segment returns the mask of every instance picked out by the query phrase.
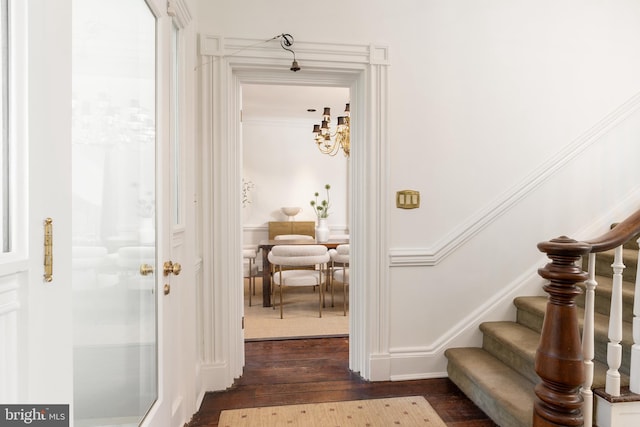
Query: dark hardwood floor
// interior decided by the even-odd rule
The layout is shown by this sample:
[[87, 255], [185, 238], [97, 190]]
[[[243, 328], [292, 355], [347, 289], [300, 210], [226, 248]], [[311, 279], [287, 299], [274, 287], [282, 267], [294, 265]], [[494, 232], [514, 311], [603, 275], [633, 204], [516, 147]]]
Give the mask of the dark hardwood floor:
[[448, 426], [491, 427], [497, 426], [477, 407], [447, 378], [406, 381], [382, 382], [367, 382], [348, 369], [348, 337], [249, 342], [245, 344], [246, 363], [243, 376], [227, 391], [207, 393], [198, 412], [194, 415], [187, 427], [217, 426], [221, 410], [251, 407], [392, 397], [418, 395], [424, 396]]

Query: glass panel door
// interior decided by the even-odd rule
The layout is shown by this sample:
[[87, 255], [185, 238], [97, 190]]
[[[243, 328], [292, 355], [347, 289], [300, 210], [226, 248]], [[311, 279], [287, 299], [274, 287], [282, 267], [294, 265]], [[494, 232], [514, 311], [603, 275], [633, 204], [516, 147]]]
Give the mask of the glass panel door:
[[74, 0], [73, 7], [72, 179], [73, 235], [72, 264], [74, 343], [74, 417], [76, 426], [113, 425], [138, 425], [157, 398], [157, 350], [155, 277], [156, 273], [156, 96], [156, 46], [156, 21], [144, 0]]

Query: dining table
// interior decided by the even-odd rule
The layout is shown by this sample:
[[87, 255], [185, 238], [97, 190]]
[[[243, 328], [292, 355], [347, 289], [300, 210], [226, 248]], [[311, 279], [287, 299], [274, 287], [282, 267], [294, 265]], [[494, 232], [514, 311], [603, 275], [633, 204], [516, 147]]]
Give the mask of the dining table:
[[324, 242], [319, 242], [316, 240], [294, 240], [261, 240], [258, 246], [262, 253], [262, 281], [263, 307], [271, 307], [271, 264], [268, 258], [268, 254], [274, 246], [281, 245], [323, 245], [330, 249], [335, 249], [338, 245], [345, 244], [349, 244], [349, 239], [330, 239]]

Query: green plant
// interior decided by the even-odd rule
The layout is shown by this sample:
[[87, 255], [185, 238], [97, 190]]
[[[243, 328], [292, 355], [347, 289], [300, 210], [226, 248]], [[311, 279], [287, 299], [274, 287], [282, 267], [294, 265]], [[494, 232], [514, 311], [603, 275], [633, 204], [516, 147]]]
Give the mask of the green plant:
[[314, 193], [315, 199], [310, 201], [310, 204], [314, 210], [318, 218], [327, 218], [329, 215], [330, 199], [329, 195], [330, 185], [326, 183], [325, 187], [326, 193], [326, 199], [318, 202], [319, 192]]

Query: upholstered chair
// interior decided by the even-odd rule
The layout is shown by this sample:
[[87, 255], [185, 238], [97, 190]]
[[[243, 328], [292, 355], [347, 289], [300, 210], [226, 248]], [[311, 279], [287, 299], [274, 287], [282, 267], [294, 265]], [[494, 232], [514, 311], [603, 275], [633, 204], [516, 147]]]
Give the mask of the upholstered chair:
[[331, 284], [332, 306], [333, 304], [333, 295], [335, 282], [342, 283], [343, 287], [343, 312], [346, 317], [347, 297], [348, 293], [347, 291], [349, 283], [349, 244], [345, 244], [341, 245], [338, 245], [335, 250], [331, 251], [330, 258], [331, 256]]
[[253, 305], [252, 304], [252, 295], [255, 295], [255, 289], [256, 277], [258, 274], [258, 267], [255, 263], [258, 252], [257, 246], [252, 245], [248, 245], [243, 248], [243, 280], [248, 278], [249, 286], [249, 306]]
[[272, 296], [275, 310], [275, 288], [277, 287], [279, 292], [280, 318], [283, 318], [283, 291], [285, 287], [295, 287], [306, 286], [313, 287], [318, 286], [319, 310], [319, 317], [322, 317], [322, 306], [324, 302], [324, 284], [327, 278], [327, 269], [330, 258], [327, 248], [323, 245], [310, 245], [277, 245], [268, 253], [268, 258], [274, 269], [272, 279]]

